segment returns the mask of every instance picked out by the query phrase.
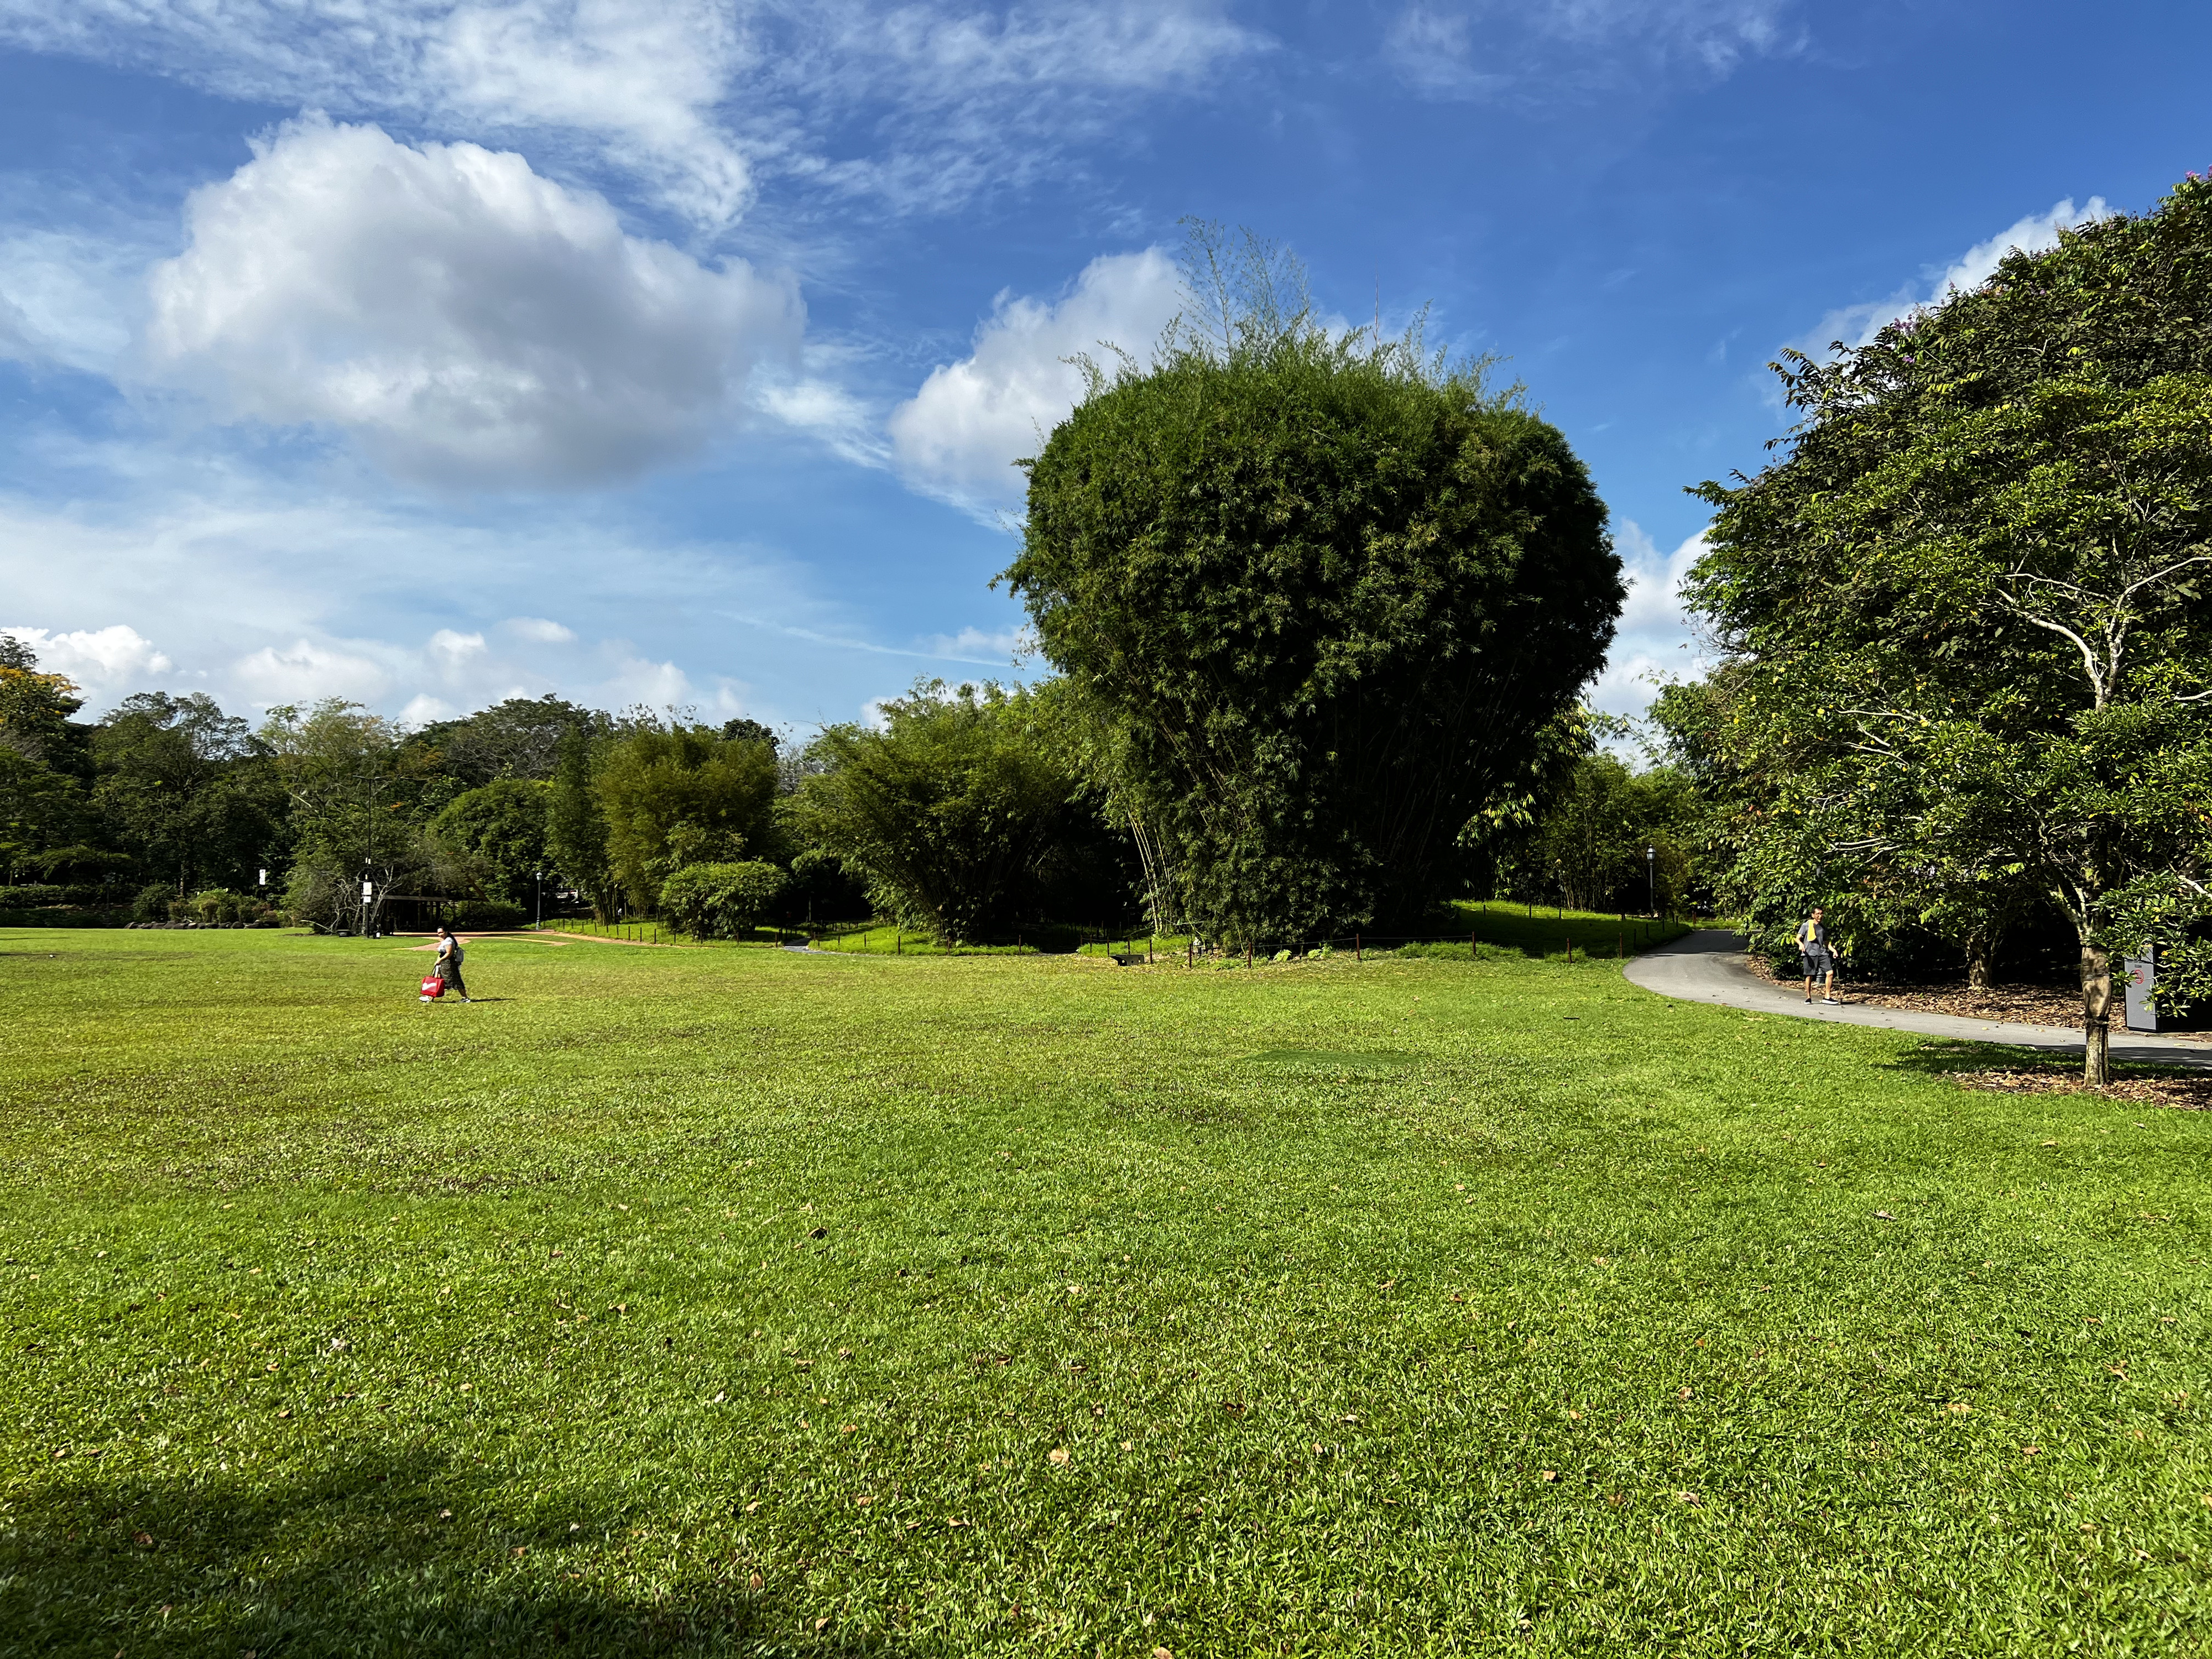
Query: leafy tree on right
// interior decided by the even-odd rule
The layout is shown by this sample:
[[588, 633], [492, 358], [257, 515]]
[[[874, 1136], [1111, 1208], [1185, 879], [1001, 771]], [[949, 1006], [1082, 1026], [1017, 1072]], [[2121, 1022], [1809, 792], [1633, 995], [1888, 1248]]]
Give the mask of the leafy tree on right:
[[1887, 325], [1871, 343], [1818, 362], [1796, 353], [1777, 368], [1802, 419], [1778, 462], [1754, 477], [1699, 487], [1719, 511], [1688, 592], [1726, 654], [1706, 734], [1747, 799], [1737, 881], [1769, 894], [1814, 884], [1866, 911], [1915, 907], [1964, 935], [1994, 924], [2027, 887], [2047, 896], [2072, 921], [2080, 945], [2087, 1081], [2106, 1082], [2115, 955], [2161, 949], [2160, 986], [2188, 994], [2211, 990], [2212, 769], [2212, 182], [2191, 177], [2148, 216], [2108, 219], [2067, 234], [2048, 252], [2009, 254], [1987, 284]]

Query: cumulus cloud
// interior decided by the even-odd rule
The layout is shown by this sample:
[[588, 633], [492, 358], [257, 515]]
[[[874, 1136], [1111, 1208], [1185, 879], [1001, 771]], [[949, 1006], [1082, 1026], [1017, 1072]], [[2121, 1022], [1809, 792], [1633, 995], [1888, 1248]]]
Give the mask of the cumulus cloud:
[[233, 665], [233, 676], [262, 707], [309, 702], [331, 696], [369, 703], [380, 700], [396, 684], [395, 674], [374, 658], [301, 638], [287, 647], [269, 646], [239, 658]]
[[28, 626], [0, 626], [0, 635], [11, 635], [33, 651], [42, 671], [67, 676], [96, 702], [121, 690], [139, 690], [146, 679], [167, 674], [175, 667], [171, 659], [131, 626], [118, 623], [97, 629], [59, 632]]
[[1175, 265], [1158, 248], [1095, 258], [1057, 302], [1000, 294], [967, 358], [934, 369], [914, 398], [895, 410], [888, 424], [896, 465], [909, 484], [981, 513], [1018, 508], [1025, 484], [1014, 460], [1036, 453], [1045, 435], [1069, 412], [1083, 390], [1080, 373], [1066, 360], [1077, 355], [1104, 357], [1107, 343], [1142, 357], [1180, 307], [1181, 291]]
[[1869, 344], [1885, 325], [1924, 305], [1938, 303], [1954, 291], [1970, 292], [1987, 281], [2009, 252], [2039, 252], [2057, 246], [2061, 232], [2109, 216], [2112, 210], [2101, 197], [2093, 197], [2078, 210], [2070, 197], [2061, 200], [2046, 212], [2026, 216], [2008, 228], [1967, 250], [1942, 270], [1931, 272], [1924, 294], [1917, 284], [1908, 283], [1885, 298], [1830, 311], [1814, 329], [1791, 344], [1809, 356], [1824, 356], [1838, 341], [1850, 347]]
[[1650, 82], [1657, 75], [1713, 78], [1727, 75], [1746, 58], [1794, 50], [1802, 36], [1791, 21], [1796, 0], [1540, 0], [1510, 6], [1486, 0], [1439, 3], [1414, 0], [1385, 26], [1381, 58], [1413, 91], [1435, 99], [1470, 100], [1501, 96], [1539, 97]]
[[1623, 520], [1615, 527], [1615, 546], [1622, 559], [1628, 592], [1614, 641], [1604, 667], [1588, 695], [1591, 705], [1607, 713], [1640, 716], [1650, 702], [1656, 682], [1669, 677], [1692, 677], [1705, 671], [1695, 629], [1682, 605], [1680, 585], [1708, 547], [1703, 529], [1669, 550], [1661, 549], [1635, 521]]
[[206, 392], [232, 417], [330, 428], [353, 435], [386, 467], [405, 477], [456, 487], [587, 483], [623, 477], [694, 447], [729, 416], [756, 362], [795, 350], [804, 318], [794, 289], [735, 259], [714, 270], [667, 245], [625, 234], [605, 200], [543, 178], [520, 155], [467, 143], [402, 145], [378, 128], [307, 118], [286, 126], [230, 179], [195, 191], [186, 208], [187, 248], [154, 270], [144, 356], [155, 376]]

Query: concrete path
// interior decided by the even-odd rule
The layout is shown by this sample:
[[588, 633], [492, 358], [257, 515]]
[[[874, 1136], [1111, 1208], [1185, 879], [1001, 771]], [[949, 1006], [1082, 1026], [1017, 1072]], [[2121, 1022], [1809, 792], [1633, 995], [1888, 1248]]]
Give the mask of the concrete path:
[[[2084, 1043], [2079, 1030], [1996, 1022], [1850, 1003], [1847, 982], [1842, 1007], [1803, 1003], [1802, 988], [1782, 989], [1753, 974], [1745, 963], [1741, 934], [1731, 930], [1699, 930], [1632, 960], [1624, 971], [1629, 981], [1663, 996], [1771, 1014], [1911, 1032], [1946, 1038], [2033, 1048], [2080, 1056]], [[2186, 1039], [2116, 1029], [2112, 1032], [2111, 1051], [2114, 1062], [2177, 1064], [2212, 1068], [2212, 1047]]]

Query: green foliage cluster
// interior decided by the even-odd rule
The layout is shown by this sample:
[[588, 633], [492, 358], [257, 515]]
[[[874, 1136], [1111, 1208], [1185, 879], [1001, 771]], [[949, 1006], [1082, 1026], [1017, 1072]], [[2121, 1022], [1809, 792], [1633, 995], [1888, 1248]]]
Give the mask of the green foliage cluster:
[[994, 939], [1040, 914], [1054, 884], [1081, 878], [1100, 862], [1095, 812], [1082, 803], [1079, 777], [1063, 762], [1049, 727], [1058, 703], [1025, 691], [927, 682], [882, 705], [877, 728], [849, 724], [828, 727], [808, 752], [811, 769], [790, 800], [785, 817], [794, 835], [865, 883], [874, 912], [951, 943]]
[[676, 869], [662, 882], [659, 897], [661, 913], [679, 929], [698, 939], [741, 939], [749, 935], [782, 893], [789, 880], [786, 872], [772, 863], [752, 860], [687, 864]]
[[1490, 392], [1479, 364], [1454, 368], [1424, 356], [1418, 331], [1394, 342], [1360, 330], [1333, 334], [1316, 321], [1296, 266], [1257, 242], [1236, 252], [1200, 227], [1185, 262], [1195, 311], [1164, 338], [1150, 367], [1091, 368], [1088, 395], [1030, 462], [1024, 548], [1004, 577], [1028, 606], [1044, 654], [1068, 678], [1068, 701], [1102, 729], [1088, 745], [1098, 777], [1145, 843], [1156, 909], [1236, 939], [1297, 939], [1424, 909], [1462, 866], [1462, 828], [1522, 788], [1544, 732], [1564, 718], [1602, 660], [1625, 592], [1599, 498], [1562, 436], [1508, 395]]
[[1616, 755], [1592, 750], [1562, 777], [1524, 829], [1500, 830], [1492, 842], [1496, 872], [1493, 890], [1499, 897], [1555, 903], [1593, 912], [1674, 915], [1711, 896], [1703, 881], [1707, 865], [1700, 854], [1706, 808], [1689, 776], [1668, 765], [1635, 769]]
[[1668, 710], [1734, 811], [1737, 895], [1778, 921], [1810, 893], [1876, 930], [1911, 917], [1984, 952], [2027, 906], [2055, 906], [2080, 940], [2091, 1075], [2100, 1077], [2115, 951], [2165, 947], [2171, 989], [2212, 992], [2212, 952], [2200, 938], [2212, 907], [2212, 183], [2191, 179], [2148, 216], [2110, 219], [2067, 234], [2053, 251], [2009, 254], [1986, 285], [1887, 325], [1869, 345], [1782, 367], [1788, 398], [1803, 416], [1784, 458], [1756, 477], [1701, 489], [1718, 514], [1689, 592], [1728, 655], [1708, 689], [1679, 695]]

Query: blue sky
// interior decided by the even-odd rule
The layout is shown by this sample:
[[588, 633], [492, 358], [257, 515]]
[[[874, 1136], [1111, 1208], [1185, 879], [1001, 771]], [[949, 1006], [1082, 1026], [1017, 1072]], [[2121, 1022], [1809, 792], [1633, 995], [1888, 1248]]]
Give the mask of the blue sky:
[[336, 694], [416, 720], [547, 690], [604, 706], [678, 705], [799, 727], [854, 716], [921, 675], [1006, 674], [1020, 617], [989, 580], [1012, 557], [1021, 455], [1073, 398], [1063, 356], [1108, 338], [1141, 354], [1176, 305], [1171, 258], [1185, 214], [1249, 226], [1295, 250], [1333, 313], [1401, 323], [1426, 304], [1432, 342], [1497, 355], [1590, 463], [1635, 580], [1622, 635], [1595, 700], [1631, 713], [1650, 695], [1644, 676], [1694, 661], [1671, 591], [1704, 520], [1684, 485], [1758, 464], [1784, 421], [1764, 366], [1783, 346], [1850, 337], [2090, 213], [2142, 210], [2211, 154], [2212, 9], [2200, 5], [1826, 4], [1776, 0], [1528, 0], [1502, 4], [758, 4], [727, 0], [0, 0], [0, 619], [104, 705], [135, 689], [208, 690], [239, 712]]

